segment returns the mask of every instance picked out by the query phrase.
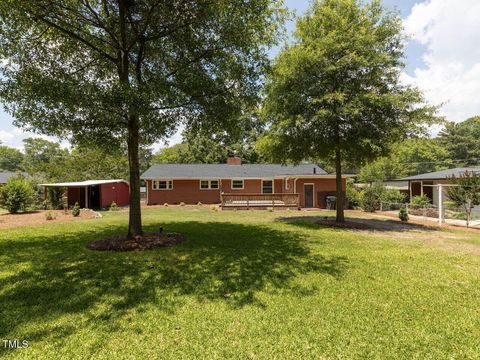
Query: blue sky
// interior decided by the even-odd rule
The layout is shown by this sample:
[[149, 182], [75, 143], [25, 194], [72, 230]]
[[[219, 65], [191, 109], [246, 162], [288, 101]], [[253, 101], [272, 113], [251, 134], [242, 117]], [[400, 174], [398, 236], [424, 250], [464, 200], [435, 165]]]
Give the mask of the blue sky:
[[[411, 37], [406, 48], [406, 68], [401, 78], [404, 82], [418, 86], [424, 92], [427, 100], [433, 104], [442, 105], [440, 114], [453, 121], [460, 121], [472, 116], [480, 115], [480, 55], [480, 20], [480, 0], [383, 0], [385, 6], [398, 9], [404, 21], [405, 30]], [[9, 146], [21, 148], [23, 139], [32, 134], [26, 134], [12, 125], [12, 118], [0, 110], [0, 141]], [[302, 15], [310, 5], [310, 0], [284, 0], [287, 6], [298, 15]], [[176, 143], [182, 140], [178, 132], [171, 140], [169, 144]], [[294, 22], [288, 22], [287, 29], [290, 33], [294, 27]], [[153, 148], [159, 148], [164, 144], [159, 142]], [[272, 57], [279, 49], [271, 49]]]

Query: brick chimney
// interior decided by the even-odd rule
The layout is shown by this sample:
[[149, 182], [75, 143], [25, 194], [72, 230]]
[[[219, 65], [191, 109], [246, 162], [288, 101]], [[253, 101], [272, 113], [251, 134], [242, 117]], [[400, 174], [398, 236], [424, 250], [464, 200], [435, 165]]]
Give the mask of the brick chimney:
[[241, 165], [241, 158], [236, 156], [229, 156], [227, 159], [227, 164], [230, 165]]

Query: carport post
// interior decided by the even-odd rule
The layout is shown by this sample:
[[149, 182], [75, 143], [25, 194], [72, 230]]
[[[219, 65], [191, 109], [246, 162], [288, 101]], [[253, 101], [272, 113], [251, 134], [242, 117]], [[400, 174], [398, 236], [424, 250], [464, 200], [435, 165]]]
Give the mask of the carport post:
[[86, 186], [85, 189], [85, 208], [89, 209], [88, 208], [88, 186]]
[[437, 185], [439, 186], [438, 191], [439, 195], [438, 195], [439, 197], [438, 202], [439, 200], [438, 208], [439, 216], [438, 214], [439, 220], [439, 225], [441, 226], [443, 223], [443, 188], [442, 184]]

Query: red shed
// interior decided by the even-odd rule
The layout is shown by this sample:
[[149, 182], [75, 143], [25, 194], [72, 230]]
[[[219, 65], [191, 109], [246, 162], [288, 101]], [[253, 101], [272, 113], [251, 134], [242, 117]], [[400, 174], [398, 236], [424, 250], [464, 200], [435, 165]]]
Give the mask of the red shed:
[[113, 201], [119, 206], [124, 206], [129, 205], [129, 183], [123, 180], [86, 180], [88, 181], [59, 183], [41, 184], [40, 185], [46, 188], [51, 187], [58, 187], [67, 189], [65, 192], [68, 199], [68, 205], [72, 207], [77, 201], [81, 208], [90, 208], [94, 209], [108, 207]]

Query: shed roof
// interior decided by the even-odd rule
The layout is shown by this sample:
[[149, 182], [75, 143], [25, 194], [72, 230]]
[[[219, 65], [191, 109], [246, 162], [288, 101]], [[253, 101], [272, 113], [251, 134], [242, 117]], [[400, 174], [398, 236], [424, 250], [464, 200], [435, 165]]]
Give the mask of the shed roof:
[[81, 187], [98, 185], [112, 183], [124, 182], [127, 183], [125, 180], [119, 179], [115, 179], [113, 180], [91, 180], [76, 182], [51, 183], [38, 184], [41, 186], [52, 187]]
[[457, 177], [464, 174], [466, 172], [474, 172], [480, 175], [480, 167], [464, 167], [462, 168], [455, 168], [449, 169], [428, 173], [421, 174], [412, 176], [406, 177], [400, 180], [444, 180], [450, 177], [455, 176]]
[[316, 176], [328, 175], [325, 170], [313, 164], [288, 165], [274, 164], [244, 164], [240, 165], [218, 164], [155, 164], [142, 174], [141, 179], [148, 179], [164, 178], [171, 179], [205, 179], [218, 178], [222, 179], [237, 178], [267, 178], [293, 175]]
[[0, 172], [0, 184], [2, 184], [7, 183], [8, 179], [15, 176], [21, 175], [25, 177], [28, 177], [28, 174], [25, 172]]

